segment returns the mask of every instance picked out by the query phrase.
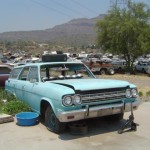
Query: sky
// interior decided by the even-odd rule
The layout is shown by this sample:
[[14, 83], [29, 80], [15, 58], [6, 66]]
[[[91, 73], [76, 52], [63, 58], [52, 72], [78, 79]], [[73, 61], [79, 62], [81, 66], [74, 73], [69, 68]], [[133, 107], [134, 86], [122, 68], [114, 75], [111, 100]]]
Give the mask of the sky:
[[[111, 6], [112, 2], [117, 0], [115, 0], [0, 0], [0, 33], [12, 31], [25, 31], [38, 30], [42, 30], [54, 27], [54, 26], [62, 24], [67, 22], [73, 19], [82, 18], [91, 18], [96, 17], [100, 14], [108, 13], [107, 12]], [[133, 0], [131, 1], [138, 2], [143, 2], [150, 6], [150, 0]], [[124, 0], [118, 0], [119, 1], [126, 1]]]

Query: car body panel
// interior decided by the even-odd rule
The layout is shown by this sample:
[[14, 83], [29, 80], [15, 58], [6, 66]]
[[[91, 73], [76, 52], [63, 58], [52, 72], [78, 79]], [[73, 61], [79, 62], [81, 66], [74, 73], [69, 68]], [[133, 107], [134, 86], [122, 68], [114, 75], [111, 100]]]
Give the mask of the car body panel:
[[[99, 89], [105, 89], [109, 87], [110, 88], [122, 87], [126, 87], [129, 86], [129, 83], [125, 81], [115, 80], [98, 79], [85, 79], [79, 80], [76, 79], [72, 80], [57, 80], [52, 82], [55, 83], [64, 85], [68, 86], [67, 85], [73, 86], [75, 89], [76, 90], [87, 90], [94, 89], [92, 90], [96, 89], [94, 90]], [[87, 86], [88, 83], [91, 86]]]
[[3, 87], [4, 89], [5, 85], [5, 81], [9, 78], [9, 74], [10, 74], [12, 68], [9, 66], [5, 64], [0, 64], [0, 87]]
[[[130, 97], [132, 98], [125, 98], [125, 92], [127, 89], [136, 88], [136, 86], [127, 82], [127, 81], [105, 79], [99, 79], [95, 77], [88, 67], [81, 62], [51, 62], [49, 63], [39, 63], [29, 64], [21, 66], [15, 67], [12, 71], [9, 78], [6, 82], [5, 90], [14, 95], [21, 100], [29, 104], [32, 109], [40, 114], [42, 113], [42, 105], [43, 101], [49, 104], [52, 108], [56, 116], [60, 122], [65, 122], [74, 121], [78, 120], [83, 119], [108, 115], [112, 115], [118, 113], [124, 113], [126, 104], [130, 104], [132, 102], [136, 104], [139, 98]], [[73, 100], [73, 104], [69, 106], [64, 105], [63, 100], [65, 96], [70, 96]], [[73, 99], [75, 95], [80, 95], [82, 102], [81, 104], [75, 104]], [[66, 120], [67, 116], [72, 113], [71, 112], [75, 113], [74, 119], [70, 120]], [[82, 76], [78, 76], [78, 72], [82, 74]], [[45, 81], [45, 75], [49, 79]], [[60, 78], [60, 74], [63, 76], [63, 78]], [[137, 103], [136, 107], [140, 106]], [[55, 78], [49, 78], [53, 76]], [[89, 114], [89, 116], [86, 115]]]

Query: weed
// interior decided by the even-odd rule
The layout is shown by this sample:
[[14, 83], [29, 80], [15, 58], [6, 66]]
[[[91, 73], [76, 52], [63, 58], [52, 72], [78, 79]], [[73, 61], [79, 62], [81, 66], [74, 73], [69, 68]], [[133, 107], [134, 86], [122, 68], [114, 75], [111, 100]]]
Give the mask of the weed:
[[147, 91], [146, 94], [147, 97], [150, 97], [150, 91]]
[[10, 115], [14, 115], [20, 112], [27, 111], [31, 111], [30, 107], [25, 103], [24, 102], [19, 100], [14, 96], [10, 94], [8, 94], [3, 90], [5, 89], [0, 89], [0, 113], [5, 113]]
[[143, 97], [143, 92], [139, 91], [139, 96], [142, 97]]
[[3, 105], [2, 110], [2, 112], [10, 115], [14, 115], [20, 112], [31, 111], [31, 110], [28, 105], [21, 101], [17, 100], [13, 100], [13, 101], [8, 102], [7, 101], [5, 105]]

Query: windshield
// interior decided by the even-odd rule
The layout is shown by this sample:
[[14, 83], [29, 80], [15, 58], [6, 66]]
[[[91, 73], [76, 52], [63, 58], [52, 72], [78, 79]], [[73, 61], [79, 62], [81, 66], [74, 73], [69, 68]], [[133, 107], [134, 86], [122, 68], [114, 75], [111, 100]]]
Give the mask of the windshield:
[[86, 78], [95, 78], [93, 74], [83, 65], [85, 64], [55, 64], [49, 65], [49, 64], [47, 65], [42, 65], [40, 69], [41, 80], [42, 80], [43, 82], [52, 80], [69, 79]]

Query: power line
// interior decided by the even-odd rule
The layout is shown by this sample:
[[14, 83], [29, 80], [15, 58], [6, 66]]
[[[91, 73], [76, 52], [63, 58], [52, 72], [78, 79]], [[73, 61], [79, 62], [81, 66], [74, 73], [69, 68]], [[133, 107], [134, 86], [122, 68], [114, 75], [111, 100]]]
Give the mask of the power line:
[[52, 10], [62, 15], [66, 16], [70, 18], [72, 18], [72, 16], [65, 13], [61, 11], [51, 7], [42, 3], [35, 0], [30, 0], [30, 1], [39, 5], [49, 10], [51, 9]]
[[76, 13], [77, 15], [78, 13], [81, 17], [81, 15], [84, 17], [88, 17], [86, 16], [83, 14], [82, 14], [79, 12], [75, 10], [70, 8], [71, 7], [66, 7], [68, 6], [64, 5], [61, 3], [57, 1], [53, 0], [50, 1], [52, 1], [58, 5], [66, 9]]
[[126, 6], [127, 2], [127, 0], [110, 0], [110, 6], [112, 7], [116, 6], [114, 7]]
[[92, 13], [97, 15], [97, 12], [91, 9], [80, 3], [75, 0], [71, 0], [71, 2], [73, 2], [83, 8], [91, 12], [92, 12]]

